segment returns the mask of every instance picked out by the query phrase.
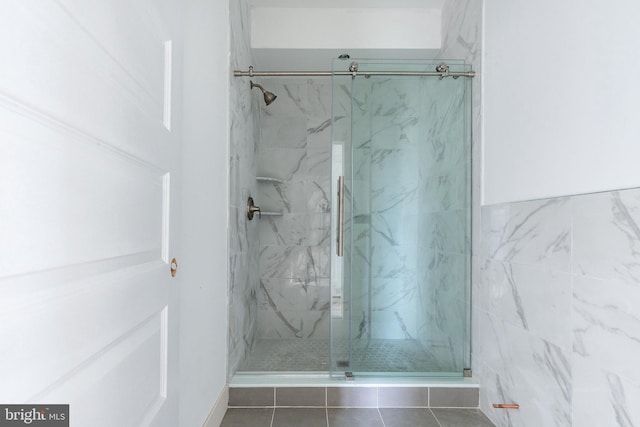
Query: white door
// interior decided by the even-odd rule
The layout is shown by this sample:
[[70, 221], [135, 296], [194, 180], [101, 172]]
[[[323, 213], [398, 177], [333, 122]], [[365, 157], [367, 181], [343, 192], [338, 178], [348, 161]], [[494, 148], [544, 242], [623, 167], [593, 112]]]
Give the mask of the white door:
[[2, 0], [0, 18], [0, 403], [70, 404], [71, 427], [104, 426], [177, 425], [177, 279], [170, 276], [170, 260], [174, 255], [175, 181], [179, 141], [171, 115], [171, 92], [180, 93], [172, 83], [172, 59], [178, 46], [172, 39], [175, 0]]

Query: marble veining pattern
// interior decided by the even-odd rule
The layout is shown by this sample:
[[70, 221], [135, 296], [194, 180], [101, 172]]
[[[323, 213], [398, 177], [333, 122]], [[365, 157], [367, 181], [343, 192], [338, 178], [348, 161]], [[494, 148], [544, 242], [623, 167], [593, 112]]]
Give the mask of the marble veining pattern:
[[[457, 274], [466, 264], [464, 254], [469, 252], [469, 240], [464, 231], [467, 227], [465, 170], [469, 164], [462, 131], [462, 92], [450, 83], [424, 79], [371, 78], [357, 80], [353, 90], [353, 109], [339, 98], [336, 103], [337, 139], [345, 127], [341, 120], [352, 113], [354, 122], [351, 137], [357, 148], [353, 152], [355, 168], [351, 190], [355, 193], [353, 226], [354, 240], [352, 267], [354, 272], [353, 321], [357, 336], [369, 339], [412, 339], [437, 349], [440, 357], [455, 358], [454, 370], [462, 370], [463, 364], [466, 307], [452, 299], [465, 297], [464, 287], [469, 273]], [[282, 179], [283, 183], [262, 182], [258, 184], [258, 198], [264, 210], [283, 212], [282, 216], [267, 217], [260, 221], [260, 276], [258, 334], [259, 338], [321, 338], [328, 335], [330, 210], [331, 82], [320, 79], [268, 79], [268, 89], [279, 95], [278, 100], [269, 106], [260, 106], [261, 136], [257, 152], [257, 175]], [[438, 161], [432, 160], [433, 154], [426, 149], [425, 135], [438, 150]], [[419, 292], [421, 281], [434, 281], [432, 289]], [[351, 88], [339, 84], [337, 93], [351, 95]], [[417, 248], [425, 252], [419, 257], [434, 260], [428, 263], [418, 262]], [[442, 101], [423, 101], [444, 94]], [[430, 215], [425, 223], [421, 203]], [[420, 240], [432, 242], [429, 246], [418, 245]], [[449, 310], [438, 309], [434, 299]], [[422, 155], [429, 156], [423, 163], [419, 160]], [[429, 309], [433, 315], [421, 314]]]
[[350, 91], [345, 84], [337, 87], [338, 94], [352, 94], [352, 131], [348, 138], [355, 147], [346, 162], [353, 165], [353, 179], [348, 200], [353, 202], [354, 223], [346, 226], [354, 242], [350, 268], [351, 272], [353, 317], [351, 327], [357, 339], [417, 339], [444, 371], [460, 371], [469, 364], [465, 357], [468, 319], [467, 288], [469, 277], [467, 262], [470, 249], [468, 231], [468, 188], [469, 148], [465, 140], [463, 103], [464, 85], [458, 82], [419, 78], [407, 79], [374, 77], [364, 80], [354, 80]]
[[[578, 268], [592, 268], [587, 261], [579, 265], [574, 257], [581, 237], [577, 235], [575, 203], [578, 199], [566, 198], [480, 207], [480, 175], [482, 122], [481, 79], [477, 77], [472, 80], [472, 152], [473, 166], [472, 269], [472, 365], [474, 376], [481, 384], [480, 408], [499, 426], [550, 426], [633, 425], [628, 396], [637, 396], [629, 380], [615, 381], [620, 375], [608, 374], [594, 357], [576, 355], [574, 341], [588, 347], [591, 331], [606, 329], [589, 326], [588, 320], [580, 321], [582, 333], [575, 335], [576, 319], [594, 319], [590, 316], [574, 314]], [[452, 0], [443, 9], [443, 41], [440, 59], [460, 58], [471, 64], [480, 77], [482, 73], [482, 1]], [[502, 403], [520, 403], [519, 411], [494, 410], [491, 404]], [[588, 305], [581, 304], [579, 313], [589, 312]], [[597, 260], [586, 251], [583, 260]], [[597, 232], [593, 238], [607, 239], [603, 233]], [[603, 245], [603, 252], [611, 250], [611, 246]], [[437, 183], [439, 178], [433, 177], [430, 185]], [[580, 384], [577, 378], [581, 378], [587, 384]]]
[[[635, 366], [640, 354], [640, 282], [635, 273], [640, 260], [640, 189], [626, 190], [482, 207], [483, 226], [479, 268], [480, 318], [480, 346], [474, 352], [474, 367], [481, 382], [487, 384], [481, 401], [482, 408], [500, 426], [527, 426], [640, 425], [640, 409], [636, 403], [640, 395], [640, 376]], [[489, 403], [506, 400], [521, 403], [521, 411], [508, 413], [492, 410]]]
[[[245, 206], [247, 197], [256, 194], [257, 188], [255, 179], [256, 171], [256, 145], [259, 138], [257, 115], [253, 113], [257, 107], [257, 101], [249, 90], [246, 79], [232, 79], [230, 90], [230, 118], [229, 175], [230, 179], [229, 246], [229, 280], [228, 284], [229, 312], [229, 336], [228, 340], [229, 352], [228, 375], [232, 375], [247, 357], [254, 342], [257, 326], [258, 302], [257, 295], [259, 283], [258, 261], [259, 251], [258, 241], [259, 229], [255, 224], [246, 221]], [[249, 7], [246, 0], [230, 1], [231, 66], [236, 69], [245, 69], [252, 63], [249, 45]]]
[[263, 182], [258, 184], [258, 199], [264, 211], [282, 212], [281, 216], [264, 216], [259, 222], [260, 243], [259, 260], [260, 281], [257, 336], [263, 339], [282, 338], [326, 339], [329, 334], [329, 304], [330, 294], [329, 271], [330, 218], [331, 200], [330, 194], [331, 116], [331, 82], [325, 79], [265, 79], [265, 87], [279, 96], [270, 106], [260, 105], [260, 144], [257, 148], [257, 175], [281, 179], [283, 183]]
[[469, 366], [467, 345], [469, 317], [468, 295], [470, 239], [470, 188], [469, 184], [470, 150], [464, 110], [465, 90], [466, 81], [423, 79], [420, 94], [421, 107], [432, 119], [419, 130], [427, 135], [424, 142], [418, 145], [418, 180], [420, 189], [418, 199], [418, 252], [422, 261], [418, 264], [419, 302], [418, 337], [424, 346], [429, 349], [446, 371], [458, 372]]
[[[621, 280], [634, 284], [640, 283], [640, 231], [638, 217], [640, 209], [640, 195], [633, 191], [615, 191], [617, 192], [602, 193], [580, 196], [575, 198], [573, 211], [575, 236], [574, 245], [574, 267], [577, 273], [597, 278]], [[620, 251], [613, 252], [608, 249], [612, 247], [626, 248], [624, 252]]]
[[508, 262], [545, 264], [551, 269], [567, 272], [571, 271], [569, 250], [571, 225], [570, 218], [571, 212], [570, 205], [565, 198], [539, 201], [525, 202], [516, 206], [512, 205], [504, 205], [491, 211], [491, 215], [483, 216], [482, 225], [483, 238], [481, 243], [483, 252], [487, 252], [491, 258]]

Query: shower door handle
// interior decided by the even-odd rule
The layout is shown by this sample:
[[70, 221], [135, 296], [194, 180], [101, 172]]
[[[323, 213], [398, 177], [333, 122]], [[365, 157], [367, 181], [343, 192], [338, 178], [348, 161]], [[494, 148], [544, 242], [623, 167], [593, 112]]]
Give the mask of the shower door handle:
[[338, 219], [337, 242], [337, 256], [342, 257], [343, 255], [343, 238], [344, 230], [343, 232], [344, 220], [344, 176], [340, 176], [338, 179]]

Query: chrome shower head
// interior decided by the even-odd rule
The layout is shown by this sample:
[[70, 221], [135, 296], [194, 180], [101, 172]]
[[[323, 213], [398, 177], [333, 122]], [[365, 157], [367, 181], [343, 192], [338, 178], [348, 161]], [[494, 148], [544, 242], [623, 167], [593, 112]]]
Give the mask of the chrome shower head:
[[277, 97], [275, 94], [264, 89], [261, 85], [253, 83], [254, 82], [250, 81], [251, 90], [255, 87], [259, 88], [262, 92], [264, 96], [264, 101], [267, 106], [271, 104]]

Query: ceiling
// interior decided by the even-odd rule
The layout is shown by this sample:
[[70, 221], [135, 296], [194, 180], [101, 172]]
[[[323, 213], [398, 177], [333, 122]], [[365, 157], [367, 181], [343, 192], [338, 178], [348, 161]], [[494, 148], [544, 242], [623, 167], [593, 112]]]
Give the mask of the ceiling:
[[254, 7], [271, 7], [294, 8], [414, 8], [433, 9], [431, 8], [441, 9], [446, 0], [249, 0], [249, 4]]

